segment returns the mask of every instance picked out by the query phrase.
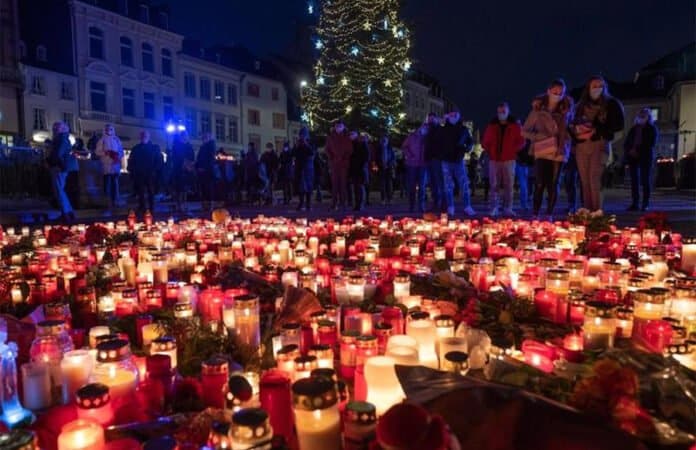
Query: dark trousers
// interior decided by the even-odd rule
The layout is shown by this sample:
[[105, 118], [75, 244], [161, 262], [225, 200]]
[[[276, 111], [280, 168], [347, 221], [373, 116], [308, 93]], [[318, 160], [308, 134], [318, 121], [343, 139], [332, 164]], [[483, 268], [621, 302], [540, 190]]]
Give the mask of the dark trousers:
[[365, 184], [361, 181], [355, 181], [351, 183], [352, 185], [354, 210], [360, 210], [365, 207], [365, 203], [364, 205], [366, 193]]
[[638, 207], [640, 198], [639, 195], [639, 189], [642, 185], [643, 196], [642, 207], [648, 207], [651, 192], [652, 170], [652, 161], [649, 160], [645, 161], [633, 161], [629, 162], [629, 167], [631, 180], [632, 206]]
[[214, 177], [210, 176], [202, 176], [199, 180], [199, 185], [201, 197], [202, 202], [208, 206], [213, 199], [213, 195], [215, 186], [215, 181]]
[[419, 212], [423, 211], [425, 207], [425, 198], [426, 194], [425, 190], [426, 178], [426, 167], [412, 167], [406, 166], [406, 186], [408, 190], [409, 207], [410, 211], [414, 211], [416, 204]]
[[119, 198], [119, 174], [103, 174], [104, 186], [104, 192], [107, 196], [110, 202], [110, 206], [115, 206]]
[[559, 178], [562, 162], [543, 159], [537, 159], [534, 164], [535, 172], [535, 185], [533, 203], [534, 214], [538, 215], [541, 208], [544, 190], [547, 192], [547, 207], [546, 214], [552, 215], [554, 210], [558, 194], [559, 186]]
[[391, 202], [393, 195], [393, 184], [392, 171], [387, 169], [381, 169], [379, 172], [380, 194], [380, 198], [382, 202]]
[[138, 200], [140, 210], [145, 210], [145, 203], [147, 198], [147, 208], [154, 214], [154, 196], [156, 189], [154, 180], [150, 179], [133, 179], [134, 187]]
[[[582, 204], [582, 190], [578, 188], [579, 181], [578, 170], [575, 155], [571, 154], [567, 163], [564, 168], [565, 176], [564, 182], [568, 203], [569, 210], [574, 211], [577, 209], [578, 204]], [[580, 196], [580, 202], [577, 201], [578, 193]]]
[[280, 180], [279, 179], [283, 193], [283, 204], [288, 205], [292, 198], [292, 187], [293, 183], [292, 176], [288, 175], [281, 175]]

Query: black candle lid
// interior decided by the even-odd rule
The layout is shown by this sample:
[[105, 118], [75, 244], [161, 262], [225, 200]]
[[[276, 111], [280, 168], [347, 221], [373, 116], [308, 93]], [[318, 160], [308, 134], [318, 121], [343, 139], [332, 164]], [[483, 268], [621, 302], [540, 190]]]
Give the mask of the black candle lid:
[[27, 430], [12, 430], [5, 433], [0, 434], [0, 450], [34, 450], [38, 449], [38, 445], [37, 438], [34, 432]]
[[293, 401], [295, 408], [308, 411], [320, 410], [328, 408], [336, 404], [338, 400], [335, 384], [331, 379], [320, 377], [310, 377], [301, 379], [294, 382], [292, 386], [293, 397]]
[[123, 339], [116, 339], [100, 343], [97, 346], [97, 362], [115, 362], [120, 361], [130, 356], [130, 349], [128, 341]]
[[78, 407], [85, 409], [92, 409], [99, 408], [109, 403], [110, 399], [109, 387], [107, 385], [100, 383], [91, 383], [83, 386], [76, 391], [76, 400]]

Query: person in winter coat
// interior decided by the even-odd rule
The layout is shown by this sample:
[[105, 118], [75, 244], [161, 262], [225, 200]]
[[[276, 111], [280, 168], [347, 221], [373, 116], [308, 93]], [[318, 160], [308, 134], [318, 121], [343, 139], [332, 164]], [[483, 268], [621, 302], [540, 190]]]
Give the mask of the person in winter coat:
[[504, 214], [510, 216], [515, 216], [512, 206], [513, 193], [517, 152], [524, 146], [525, 141], [521, 133], [521, 126], [518, 120], [510, 114], [510, 109], [508, 103], [500, 103], [497, 108], [497, 115], [488, 125], [485, 130], [482, 142], [483, 147], [489, 156], [489, 180], [492, 191], [491, 201], [492, 205], [491, 215], [495, 217], [501, 212], [498, 204], [499, 186], [502, 191], [503, 202], [502, 206]]
[[297, 210], [300, 211], [304, 209], [311, 210], [311, 198], [314, 186], [315, 175], [314, 172], [314, 162], [316, 155], [316, 150], [310, 140], [309, 131], [307, 127], [300, 128], [298, 139], [295, 146], [292, 151], [294, 162], [296, 186], [298, 190], [299, 202]]
[[393, 196], [393, 181], [395, 174], [396, 162], [395, 153], [389, 141], [389, 136], [382, 136], [375, 150], [375, 160], [378, 170], [377, 174], [380, 185], [380, 197], [382, 204], [387, 204], [391, 203]]
[[624, 129], [624, 113], [622, 104], [609, 94], [605, 80], [599, 76], [593, 76], [587, 82], [575, 111], [571, 129], [575, 142], [575, 154], [582, 191], [583, 205], [587, 210], [594, 211], [602, 209], [601, 186], [602, 175], [610, 155], [612, 142], [615, 134]]
[[195, 156], [193, 147], [189, 141], [189, 137], [187, 131], [182, 131], [175, 139], [172, 146], [171, 155], [171, 186], [175, 201], [177, 210], [181, 212], [186, 203], [186, 195], [189, 188], [193, 183], [195, 167]]
[[441, 118], [430, 112], [427, 118], [428, 131], [425, 138], [424, 149], [424, 159], [426, 164], [426, 168], [428, 183], [430, 187], [432, 199], [432, 212], [439, 212], [443, 210], [444, 202], [444, 183], [442, 171], [442, 133]]
[[163, 165], [163, 158], [159, 147], [150, 141], [150, 133], [145, 130], [141, 130], [140, 135], [140, 142], [134, 146], [129, 155], [127, 168], [132, 180], [135, 192], [138, 198], [140, 212], [145, 212], [145, 200], [147, 197], [147, 207], [154, 214], [154, 198], [158, 177]]
[[260, 192], [261, 185], [261, 181], [259, 174], [260, 158], [254, 143], [250, 142], [246, 153], [242, 161], [242, 167], [244, 175], [244, 181], [247, 191], [247, 202], [253, 202], [258, 200], [257, 193]]
[[445, 190], [445, 197], [447, 204], [447, 212], [450, 216], [455, 214], [454, 199], [455, 182], [459, 187], [465, 215], [472, 216], [476, 214], [471, 205], [468, 176], [463, 156], [473, 148], [473, 139], [468, 128], [462, 124], [460, 113], [457, 109], [448, 113], [445, 126], [440, 130], [442, 147], [442, 172]]
[[529, 154], [530, 142], [525, 139], [525, 145], [518, 151], [515, 168], [515, 177], [518, 185], [519, 191], [520, 208], [526, 213], [529, 209], [528, 205], [529, 201], [529, 171], [530, 167], [533, 167], [534, 161], [533, 157]]
[[265, 205], [271, 205], [273, 201], [273, 189], [276, 183], [279, 164], [279, 159], [274, 148], [273, 144], [269, 142], [266, 145], [266, 149], [259, 160], [265, 165], [269, 187], [266, 192], [267, 196], [265, 200]]
[[341, 119], [334, 124], [334, 128], [327, 138], [325, 150], [329, 161], [329, 169], [331, 174], [332, 196], [332, 210], [338, 207], [345, 208], [347, 199], [348, 180], [347, 180], [350, 157], [353, 145], [347, 132], [346, 133], [345, 125]]
[[425, 159], [425, 144], [427, 135], [429, 128], [427, 124], [424, 124], [408, 136], [402, 145], [406, 174], [406, 185], [408, 193], [409, 207], [409, 212], [414, 212], [416, 208], [416, 198], [417, 200], [417, 211], [420, 213], [424, 212], [425, 204], [426, 164]]
[[546, 93], [534, 99], [532, 103], [532, 110], [529, 114], [522, 128], [522, 135], [531, 141], [530, 150], [534, 156], [535, 184], [533, 203], [533, 213], [535, 217], [539, 218], [544, 191], [547, 191], [547, 203], [546, 216], [551, 222], [558, 194], [560, 173], [563, 163], [567, 161], [570, 150], [570, 137], [568, 129], [573, 110], [573, 102], [571, 97], [567, 95], [565, 82], [559, 79], [551, 82]]
[[112, 208], [118, 205], [120, 195], [119, 188], [119, 179], [121, 168], [121, 160], [125, 154], [120, 139], [116, 136], [114, 128], [112, 124], [106, 124], [104, 128], [104, 134], [98, 142], [96, 147], [95, 154], [99, 157], [102, 164], [104, 185], [104, 189], [109, 201], [109, 207]]
[[[639, 207], [639, 202], [642, 211], [648, 210], [651, 190], [652, 168], [654, 160], [654, 149], [658, 139], [659, 133], [657, 128], [654, 124], [650, 112], [649, 108], [642, 108], [636, 116], [634, 125], [630, 130], [624, 144], [624, 158], [629, 167], [631, 180], [632, 202], [628, 209], [630, 211], [636, 211]], [[642, 185], [643, 199], [641, 204], [640, 202], [639, 189]]]
[[360, 211], [365, 207], [366, 185], [368, 178], [368, 166], [370, 154], [368, 135], [361, 135], [357, 132], [352, 132], [351, 137], [353, 144], [349, 165], [349, 180], [353, 189], [354, 211]]
[[219, 176], [219, 168], [217, 167], [216, 152], [216, 143], [211, 133], [207, 132], [202, 134], [202, 143], [196, 156], [195, 165], [201, 195], [202, 207], [203, 211], [210, 211], [216, 183]]
[[53, 124], [52, 129], [52, 137], [49, 150], [46, 161], [50, 171], [51, 175], [52, 188], [61, 211], [61, 215], [59, 220], [70, 223], [75, 220], [75, 215], [70, 201], [65, 191], [65, 184], [67, 176], [70, 171], [76, 171], [78, 167], [77, 161], [72, 153], [71, 145], [69, 141], [69, 131], [68, 127], [64, 122], [58, 121]]
[[288, 142], [285, 142], [279, 157], [279, 163], [278, 178], [283, 194], [283, 204], [288, 205], [292, 199], [293, 171], [293, 156]]

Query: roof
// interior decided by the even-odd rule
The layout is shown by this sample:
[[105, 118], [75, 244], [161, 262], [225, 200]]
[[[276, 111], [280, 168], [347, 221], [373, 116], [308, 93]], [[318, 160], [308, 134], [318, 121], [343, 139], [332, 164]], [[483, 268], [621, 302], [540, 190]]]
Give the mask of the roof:
[[[18, 2], [18, 16], [20, 41], [24, 44], [25, 55], [19, 57], [22, 63], [35, 67], [71, 75], [75, 75], [73, 60], [72, 41], [72, 31], [70, 13], [67, 0], [27, 0]], [[44, 47], [46, 56], [45, 60], [37, 59], [37, 49], [40, 45]], [[40, 10], [42, 14], [35, 13]]]
[[280, 81], [282, 79], [281, 75], [277, 69], [273, 64], [258, 57], [245, 47], [237, 45], [219, 45], [208, 47], [204, 47], [200, 41], [188, 38], [183, 40], [182, 53], [187, 55], [215, 63], [243, 72], [257, 75], [263, 77]]
[[[149, 0], [77, 0], [83, 3], [98, 7], [121, 15], [129, 18], [164, 30], [170, 31], [170, 10], [168, 4], [156, 4]], [[142, 6], [147, 8], [140, 8]]]

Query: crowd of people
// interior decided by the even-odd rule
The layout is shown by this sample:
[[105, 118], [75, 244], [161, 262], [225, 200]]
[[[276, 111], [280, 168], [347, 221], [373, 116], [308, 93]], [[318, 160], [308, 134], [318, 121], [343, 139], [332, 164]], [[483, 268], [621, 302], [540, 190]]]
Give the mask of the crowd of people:
[[[409, 134], [396, 153], [388, 134], [373, 140], [368, 134], [348, 129], [342, 120], [336, 121], [327, 136], [323, 152], [319, 152], [307, 128], [301, 129], [293, 144], [287, 143], [278, 152], [270, 142], [261, 154], [253, 142], [238, 158], [226, 158], [210, 133], [203, 133], [198, 151], [193, 146], [186, 131], [180, 132], [164, 154], [145, 131], [140, 132], [140, 142], [131, 149], [127, 165], [140, 211], [154, 210], [156, 194], [160, 191], [170, 195], [177, 211], [185, 211], [191, 191], [196, 193], [204, 210], [211, 210], [215, 201], [270, 205], [277, 203], [289, 206], [296, 195], [298, 210], [311, 210], [313, 198], [321, 202], [323, 189], [330, 190], [332, 211], [361, 211], [370, 204], [371, 187], [377, 189], [382, 204], [390, 204], [394, 198], [395, 185], [408, 202], [410, 212], [430, 212], [475, 216], [470, 197], [481, 187], [491, 216], [516, 216], [516, 209], [531, 213], [535, 218], [554, 219], [561, 183], [565, 188], [570, 213], [580, 205], [591, 211], [602, 209], [602, 180], [609, 162], [613, 159], [612, 143], [624, 127], [623, 105], [609, 93], [604, 79], [596, 75], [588, 80], [577, 103], [570, 96], [563, 80], [552, 80], [544, 93], [532, 99], [531, 110], [523, 122], [513, 115], [508, 102], [501, 102], [481, 135], [481, 152], [473, 151], [475, 141], [469, 128], [463, 124], [459, 110], [455, 109], [440, 117], [430, 113], [422, 125]], [[658, 134], [648, 109], [639, 111], [625, 141], [622, 165], [629, 167], [632, 196], [629, 211], [649, 208], [654, 149]], [[110, 208], [123, 205], [119, 185], [124, 149], [112, 125], [107, 124], [101, 137], [93, 136], [87, 146], [101, 162], [104, 194]], [[74, 212], [65, 192], [65, 173], [76, 169], [65, 123], [56, 122], [46, 162], [52, 173], [52, 185], [64, 219], [74, 219]], [[276, 200], [274, 193], [279, 190], [283, 195]]]

